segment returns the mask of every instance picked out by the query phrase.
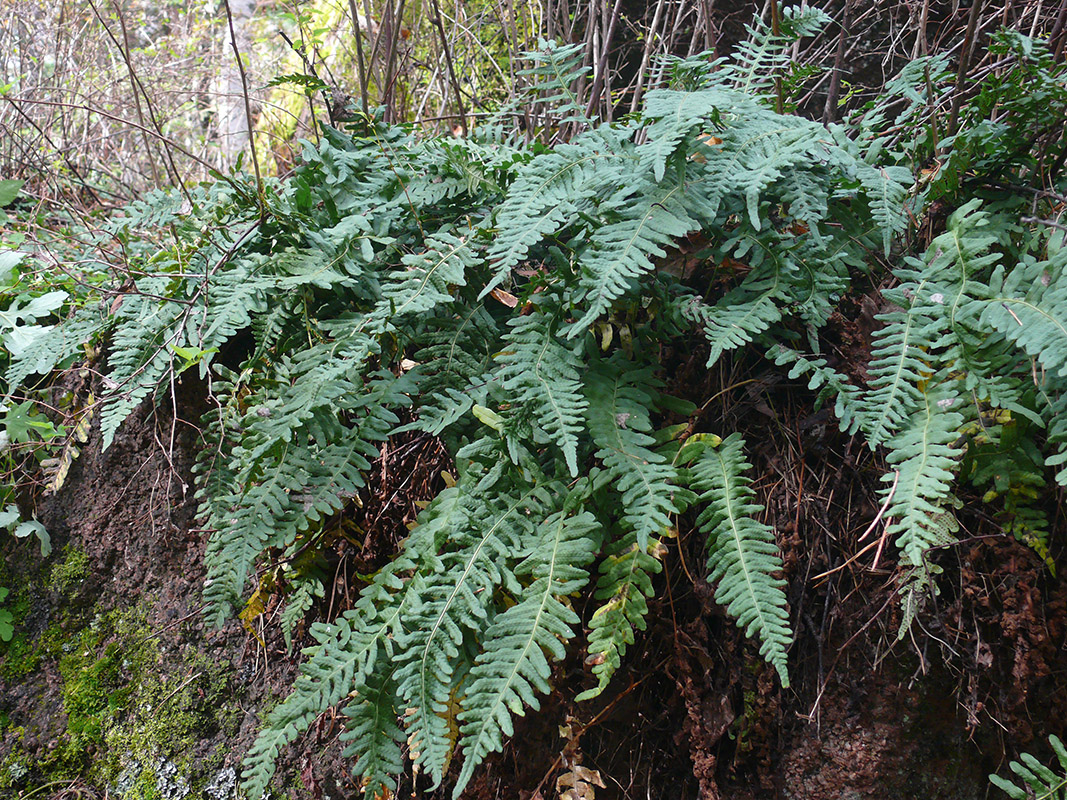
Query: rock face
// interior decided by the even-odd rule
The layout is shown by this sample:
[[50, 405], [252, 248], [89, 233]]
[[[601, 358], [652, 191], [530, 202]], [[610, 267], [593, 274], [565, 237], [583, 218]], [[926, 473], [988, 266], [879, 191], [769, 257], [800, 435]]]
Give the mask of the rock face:
[[[1003, 746], [991, 717], [1010, 731], [1014, 746], [1044, 754], [1032, 739], [1063, 726], [1067, 590], [1043, 573], [1026, 548], [1006, 541], [961, 552], [959, 562], [945, 568], [967, 571], [968, 586], [995, 580], [990, 593], [953, 596], [946, 591], [936, 614], [923, 620], [930, 638], [896, 643], [892, 588], [861, 574], [828, 587], [804, 579], [818, 554], [791, 527], [799, 518], [791, 495], [783, 489], [767, 494], [769, 512], [777, 514], [798, 637], [789, 658], [794, 688], [786, 693], [712, 598], [711, 587], [684, 574], [700, 562], [700, 542], [682, 541], [650, 615], [650, 628], [635, 645], [617, 684], [593, 705], [573, 702], [584, 676], [580, 653], [558, 665], [540, 712], [518, 720], [514, 742], [489, 761], [464, 797], [550, 797], [555, 787], [604, 783], [597, 797], [873, 799], [987, 797], [986, 773], [1002, 769]], [[13, 798], [36, 789], [35, 797], [108, 797], [126, 800], [224, 800], [235, 796], [241, 761], [265, 713], [289, 691], [300, 655], [287, 653], [276, 624], [259, 631], [263, 644], [234, 621], [220, 631], [205, 627], [200, 618], [204, 537], [195, 527], [192, 471], [205, 390], [193, 382], [177, 392], [178, 419], [169, 407], [138, 409], [106, 453], [90, 440], [58, 496], [42, 499], [37, 512], [52, 534], [54, 554], [45, 561], [25, 542], [4, 541], [1, 585], [12, 589], [4, 605], [15, 615], [16, 637], [0, 647], [0, 796]], [[340, 718], [325, 714], [282, 758], [273, 796], [338, 800], [359, 795], [341, 755]], [[967, 628], [981, 630], [982, 640], [964, 647], [953, 643]], [[841, 443], [822, 442], [826, 460]], [[450, 797], [448, 787], [421, 796]], [[410, 777], [401, 783], [401, 796], [411, 793]], [[846, 524], [830, 515], [827, 526]]]

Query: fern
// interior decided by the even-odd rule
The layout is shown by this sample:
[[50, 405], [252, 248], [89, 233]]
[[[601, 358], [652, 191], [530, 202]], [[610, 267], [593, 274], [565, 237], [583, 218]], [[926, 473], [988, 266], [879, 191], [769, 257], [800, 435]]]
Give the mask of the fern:
[[306, 653], [308, 657], [289, 697], [273, 710], [244, 761], [243, 791], [250, 797], [260, 797], [270, 781], [280, 749], [306, 730], [316, 717], [338, 702], [369, 676], [372, 682], [378, 658], [390, 659], [414, 597], [412, 581], [401, 576], [417, 567], [424, 551], [436, 552], [438, 532], [456, 522], [461, 496], [456, 489], [443, 491], [423, 513], [404, 550], [363, 589], [355, 606], [336, 623], [314, 625], [311, 632], [320, 644]]
[[927, 316], [915, 298], [921, 292], [931, 295], [926, 286], [914, 290], [913, 298], [909, 301], [902, 291], [888, 294], [889, 300], [897, 299], [909, 309], [904, 311], [893, 311], [878, 317], [886, 325], [873, 335], [872, 361], [868, 369], [870, 379], [864, 400], [867, 410], [862, 426], [869, 445], [873, 448], [896, 436], [910, 416], [924, 405], [924, 394], [918, 385], [923, 374], [929, 371], [926, 353], [936, 340], [941, 328], [940, 321]]
[[651, 577], [661, 571], [664, 549], [658, 538], [650, 538], [645, 548], [638, 545], [636, 533], [631, 532], [618, 538], [608, 549], [601, 561], [595, 597], [599, 601], [605, 601], [594, 613], [589, 623], [587, 662], [598, 679], [597, 686], [578, 695], [575, 700], [582, 701], [598, 696], [606, 688], [614, 674], [619, 668], [628, 646], [635, 642], [635, 630], [645, 630], [648, 610], [647, 598], [655, 595]]
[[485, 634], [486, 641], [493, 643], [493, 649], [480, 654], [472, 671], [467, 703], [459, 716], [461, 727], [461, 743], [465, 756], [464, 765], [458, 776], [453, 795], [458, 799], [475, 770], [487, 754], [502, 749], [504, 736], [512, 733], [511, 714], [522, 714], [523, 706], [539, 707], [536, 694], [550, 691], [548, 657], [561, 660], [566, 651], [563, 643], [572, 636], [579, 617], [560, 599], [581, 589], [589, 579], [585, 567], [595, 556], [597, 521], [588, 511], [569, 516], [566, 512], [557, 512], [540, 524], [532, 552], [515, 570], [516, 577], [529, 576], [534, 581], [524, 588], [522, 600], [497, 616]]
[[495, 274], [482, 290], [479, 300], [507, 278], [511, 269], [526, 259], [531, 247], [562, 228], [580, 211], [585, 210], [592, 199], [603, 187], [591, 179], [598, 164], [613, 157], [609, 148], [612, 142], [601, 134], [590, 133], [542, 158], [535, 159], [521, 169], [496, 213], [494, 221], [496, 236], [488, 251], [488, 258], [494, 266]]
[[990, 782], [1014, 800], [1063, 800], [1067, 795], [1067, 749], [1056, 735], [1049, 735], [1049, 742], [1064, 774], [1059, 775], [1044, 765], [1029, 753], [1022, 753], [1021, 762], [1011, 761], [1010, 766], [1011, 770], [1022, 779], [1027, 789], [1021, 788], [1016, 784], [995, 775], [989, 775]]
[[576, 301], [585, 305], [585, 312], [567, 333], [572, 337], [582, 334], [609, 308], [612, 302], [629, 288], [632, 281], [655, 268], [651, 257], [662, 257], [673, 241], [700, 227], [687, 213], [683, 199], [686, 187], [682, 182], [671, 185], [657, 185], [649, 181], [630, 181], [604, 201], [604, 206], [614, 209], [615, 220], [601, 226], [590, 238], [588, 247], [579, 259], [583, 271], [582, 292]]
[[889, 534], [894, 535], [904, 563], [919, 569], [925, 569], [924, 552], [931, 547], [945, 543], [946, 532], [953, 533], [956, 525], [944, 506], [952, 495], [952, 486], [958, 467], [959, 452], [954, 449], [964, 417], [953, 409], [959, 402], [949, 385], [935, 384], [922, 393], [919, 406], [895, 440], [887, 460], [896, 472], [883, 477], [884, 482], [896, 484], [885, 489], [884, 494], [891, 497], [886, 513]]
[[394, 326], [406, 315], [424, 314], [452, 301], [451, 287], [466, 285], [465, 271], [475, 263], [475, 256], [472, 252], [470, 238], [473, 234], [469, 230], [462, 238], [443, 231], [427, 239], [428, 250], [421, 254], [402, 257], [404, 269], [382, 288], [383, 300], [377, 311], [383, 320]]
[[[376, 118], [361, 120], [355, 134], [323, 129], [290, 179], [267, 182], [255, 201], [237, 180], [192, 191], [194, 211], [184, 212], [178, 195], [149, 197], [105, 228], [124, 245], [137, 286], [120, 301], [87, 306], [28, 347], [7, 373], [16, 383], [71, 363], [83, 341], [112, 330], [101, 418], [105, 446], [139, 403], [169, 396], [176, 375], [195, 365], [212, 395], [197, 472], [198, 519], [206, 535], [206, 617], [223, 624], [263, 567], [290, 589], [282, 619], [286, 642], [326, 588], [322, 564], [336, 523], [362, 501], [381, 445], [399, 431], [423, 430], [456, 462], [398, 554], [367, 580], [355, 607], [310, 631], [313, 640], [292, 695], [272, 712], [245, 763], [244, 791], [257, 798], [270, 782], [277, 754], [326, 709], [344, 702], [346, 752], [372, 795], [389, 796], [406, 764], [438, 784], [457, 773], [456, 795], [551, 684], [551, 662], [563, 656], [580, 620], [567, 597], [584, 591], [595, 610], [587, 620], [588, 699], [603, 693], [645, 624], [669, 538], [693, 525], [707, 538], [709, 576], [722, 603], [786, 683], [791, 631], [773, 530], [762, 521], [738, 432], [713, 447], [696, 406], [659, 394], [676, 365], [663, 362], [706, 341], [710, 382], [762, 352], [810, 393], [885, 461], [885, 521], [895, 546], [905, 628], [937, 583], [929, 549], [953, 542], [962, 480], [984, 489], [1000, 524], [1048, 560], [1056, 531], [1041, 511], [1051, 477], [1067, 483], [1067, 300], [1062, 242], [1019, 223], [1022, 214], [1053, 213], [1045, 194], [1020, 200], [1004, 190], [983, 206], [960, 191], [980, 175], [1050, 176], [1023, 153], [999, 162], [984, 146], [1010, 135], [991, 124], [993, 89], [983, 83], [970, 129], [942, 145], [947, 177], [911, 174], [929, 154], [891, 127], [913, 132], [944, 94], [945, 59], [915, 66], [857, 121], [831, 128], [771, 110], [771, 93], [785, 105], [790, 44], [826, 23], [822, 11], [782, 9], [778, 35], [759, 22], [731, 60], [703, 56], [671, 61], [672, 84], [649, 92], [639, 113], [619, 123], [595, 123], [580, 103], [582, 49], [548, 44], [529, 60], [533, 127], [524, 134], [492, 121], [462, 139], [422, 137]], [[868, 363], [838, 367], [850, 327], [839, 323], [862, 293], [885, 302]], [[1042, 91], [1059, 103], [1058, 68], [1045, 50], [998, 38], [1007, 66], [1043, 69]], [[957, 209], [920, 258], [909, 229], [935, 196]], [[1051, 125], [1052, 118], [1013, 89], [1003, 102]], [[528, 143], [539, 133], [571, 136], [567, 144]], [[722, 387], [696, 382], [696, 390], [717, 398]]]
[[534, 420], [541, 429], [561, 450], [571, 476], [578, 476], [577, 456], [579, 436], [584, 430], [583, 416], [587, 403], [581, 392], [579, 367], [582, 341], [569, 347], [556, 338], [554, 317], [551, 313], [535, 312], [511, 321], [512, 329], [507, 339], [506, 350], [497, 358], [502, 365], [498, 372], [503, 388]]
[[590, 434], [598, 449], [595, 455], [604, 465], [609, 479], [616, 483], [618, 496], [622, 503], [621, 518], [627, 529], [635, 533], [638, 547], [645, 550], [650, 541], [663, 536], [672, 525], [671, 516], [676, 510], [674, 495], [678, 491], [676, 470], [663, 455], [654, 450], [649, 410], [655, 407], [655, 397], [647, 387], [655, 387], [655, 381], [649, 372], [619, 359], [614, 363], [603, 364], [588, 375], [586, 385], [588, 404], [587, 416]]
[[693, 488], [707, 507], [698, 517], [697, 525], [708, 538], [710, 581], [718, 581], [715, 597], [737, 621], [748, 637], [757, 634], [761, 640], [760, 653], [777, 671], [784, 687], [789, 685], [786, 661], [792, 636], [788, 623], [783, 580], [773, 576], [782, 569], [772, 529], [754, 518], [763, 508], [753, 502], [754, 494], [743, 474], [750, 466], [744, 459], [741, 435], [731, 434], [717, 448], [703, 448], [691, 467]]
[[71, 318], [59, 325], [53, 326], [43, 335], [36, 337], [12, 361], [4, 376], [5, 383], [12, 388], [22, 386], [32, 374], [46, 376], [55, 369], [65, 366], [83, 351], [83, 346], [93, 341], [110, 327], [111, 321], [96, 308], [86, 307], [77, 310]]
[[584, 57], [583, 48], [581, 44], [560, 45], [554, 41], [539, 40], [537, 50], [527, 53], [523, 56], [531, 62], [532, 66], [517, 73], [529, 81], [520, 99], [522, 105], [533, 110], [542, 110], [561, 116], [555, 124], [562, 125], [572, 122], [588, 122], [584, 107], [575, 91], [578, 82], [587, 77], [589, 69], [582, 66]]
[[395, 667], [389, 667], [380, 673], [370, 672], [359, 690], [356, 699], [344, 708], [346, 730], [340, 736], [341, 741], [348, 743], [342, 753], [342, 757], [354, 759], [352, 769], [354, 774], [363, 776], [363, 792], [369, 798], [388, 798], [397, 790], [396, 776], [403, 772], [404, 763], [402, 746], [405, 742], [404, 732], [398, 723], [399, 710], [396, 701], [396, 690], [394, 679]]
[[415, 760], [438, 786], [452, 752], [444, 714], [454, 685], [454, 672], [467, 631], [485, 631], [493, 593], [498, 586], [517, 592], [520, 585], [508, 564], [510, 556], [523, 550], [533, 525], [527, 515], [550, 502], [542, 490], [530, 486], [526, 491], [493, 498], [471, 497], [467, 510], [470, 525], [453, 532], [451, 546], [455, 548], [441, 556], [442, 571], [414, 578], [418, 600], [406, 617], [411, 628], [398, 641], [401, 649], [396, 676], [399, 694], [406, 708], [412, 709], [406, 724], [411, 742], [418, 755]]

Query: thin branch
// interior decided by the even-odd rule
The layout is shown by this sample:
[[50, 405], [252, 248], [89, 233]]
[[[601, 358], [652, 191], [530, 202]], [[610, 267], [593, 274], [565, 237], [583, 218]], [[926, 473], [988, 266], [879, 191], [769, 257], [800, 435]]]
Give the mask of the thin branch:
[[265, 191], [260, 169], [254, 135], [255, 131], [252, 118], [246, 73], [237, 42], [229, 0], [223, 0], [227, 18], [231, 45], [241, 80], [244, 105], [252, 161], [256, 180], [258, 203], [262, 220], [266, 213]]

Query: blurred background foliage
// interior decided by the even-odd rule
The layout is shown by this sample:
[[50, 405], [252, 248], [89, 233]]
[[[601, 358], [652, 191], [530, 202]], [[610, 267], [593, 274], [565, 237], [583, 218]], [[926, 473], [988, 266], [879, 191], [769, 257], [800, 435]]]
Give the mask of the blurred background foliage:
[[[230, 169], [248, 148], [250, 121], [260, 168], [266, 173], [284, 175], [293, 167], [299, 138], [316, 138], [316, 122], [335, 123], [376, 107], [387, 122], [409, 123], [430, 134], [463, 132], [505, 108], [529, 135], [557, 141], [574, 133], [573, 126], [531, 116], [527, 55], [543, 38], [579, 48], [586, 71], [575, 75], [572, 87], [576, 104], [605, 121], [637, 110], [646, 91], [665, 82], [663, 54], [686, 57], [709, 49], [721, 58], [746, 38], [746, 27], [756, 15], [772, 28], [781, 24], [773, 4], [739, 0], [380, 0], [209, 0], [202, 2], [127, 0], [3, 0], [0, 16], [0, 179], [25, 179], [21, 202], [44, 202], [72, 213], [119, 207], [158, 186], [188, 186]], [[831, 20], [820, 34], [793, 44], [794, 71], [782, 89], [787, 102], [804, 115], [830, 122], [870, 100], [892, 77], [918, 56], [943, 52], [958, 72], [957, 92], [940, 98], [946, 118], [957, 112], [967, 88], [998, 69], [997, 48], [988, 46], [990, 34], [1003, 25], [1030, 36], [1048, 36], [1054, 59], [1061, 58], [1067, 5], [1033, 0], [965, 3], [960, 0], [881, 0], [867, 5], [851, 0], [817, 0]]]

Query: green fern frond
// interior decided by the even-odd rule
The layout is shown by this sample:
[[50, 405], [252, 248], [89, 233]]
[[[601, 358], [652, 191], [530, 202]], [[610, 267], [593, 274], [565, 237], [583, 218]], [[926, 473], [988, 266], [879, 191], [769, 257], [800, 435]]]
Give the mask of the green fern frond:
[[472, 671], [465, 706], [459, 716], [464, 760], [453, 794], [457, 799], [485, 756], [503, 747], [503, 737], [513, 733], [511, 716], [524, 714], [524, 706], [539, 709], [537, 694], [549, 692], [550, 660], [560, 660], [566, 653], [564, 642], [572, 637], [579, 617], [561, 599], [581, 589], [588, 580], [587, 564], [593, 560], [598, 544], [599, 525], [591, 513], [583, 512], [573, 515], [558, 511], [538, 526], [534, 549], [515, 570], [517, 577], [528, 576], [534, 581], [524, 588], [521, 600], [496, 617], [482, 639], [482, 650]]
[[1013, 761], [1009, 765], [1011, 770], [1021, 778], [1027, 788], [1021, 788], [1014, 783], [995, 775], [989, 775], [990, 782], [1014, 800], [1067, 800], [1067, 749], [1059, 738], [1054, 735], [1048, 735], [1049, 742], [1064, 774], [1058, 774], [1044, 765], [1028, 752], [1020, 755], [1021, 762]]
[[778, 672], [783, 686], [788, 687], [787, 654], [792, 640], [783, 579], [772, 576], [783, 569], [772, 529], [755, 517], [764, 508], [754, 502], [754, 494], [744, 472], [752, 467], [744, 459], [742, 437], [736, 433], [727, 437], [717, 448], [704, 448], [691, 468], [693, 489], [707, 506], [697, 519], [698, 528], [708, 537], [709, 582], [719, 581], [714, 597], [749, 635], [760, 637], [760, 653]]
[[332, 625], [316, 624], [311, 631], [321, 644], [309, 651], [290, 696], [271, 712], [244, 761], [242, 789], [250, 797], [261, 797], [274, 772], [277, 758], [281, 748], [295, 740], [321, 714], [347, 696], [360, 676], [371, 674], [380, 656], [388, 657], [394, 638], [400, 633], [410, 597], [407, 587], [397, 576], [413, 563], [401, 557], [382, 571], [362, 593], [356, 608], [346, 613], [343, 619]]
[[603, 463], [609, 479], [613, 481], [622, 503], [621, 518], [626, 529], [635, 533], [638, 548], [647, 548], [650, 540], [663, 536], [672, 526], [671, 515], [677, 511], [674, 496], [682, 491], [676, 484], [677, 470], [664, 456], [652, 449], [654, 443], [649, 413], [656, 405], [655, 380], [649, 372], [621, 359], [611, 362], [599, 362], [586, 378], [585, 392], [588, 399], [587, 419], [590, 433], [598, 449], [595, 455]]
[[260, 797], [271, 779], [280, 749], [295, 740], [322, 713], [340, 701], [367, 677], [373, 675], [380, 658], [390, 664], [415, 597], [413, 580], [405, 575], [419, 568], [427, 554], [435, 554], [443, 534], [461, 521], [463, 496], [458, 488], [443, 490], [419, 517], [418, 523], [400, 554], [376, 575], [362, 591], [356, 605], [334, 624], [315, 624], [310, 631], [320, 644], [309, 650], [291, 694], [271, 712], [244, 762], [242, 787], [248, 797]]
[[[953, 541], [958, 525], [949, 507], [954, 496], [952, 489], [959, 466], [960, 453], [955, 446], [964, 417], [953, 408], [959, 403], [950, 385], [940, 383], [926, 388], [921, 394], [919, 407], [902, 425], [889, 444], [890, 450], [887, 460], [895, 472], [883, 476], [883, 481], [890, 484], [883, 492], [887, 499], [887, 535], [893, 536], [900, 552], [901, 590], [906, 599], [904, 623], [909, 623], [921, 595], [933, 589], [930, 576], [935, 570], [924, 558], [927, 550]], [[907, 625], [902, 623], [899, 637], [906, 633]]]
[[731, 59], [713, 78], [716, 82], [732, 84], [738, 90], [751, 94], [769, 93], [774, 86], [774, 77], [781, 74], [792, 62], [790, 45], [802, 38], [816, 35], [831, 21], [831, 17], [819, 8], [808, 6], [782, 6], [779, 10], [779, 31], [777, 35], [762, 19], [756, 18], [753, 24], [746, 26], [747, 36], [742, 39]]
[[1067, 377], [1067, 269], [1047, 270], [1034, 281], [1023, 283], [1026, 270], [1016, 268], [1000, 288], [1000, 294], [988, 300], [982, 313], [981, 322], [995, 329], [1036, 359], [1044, 369], [1060, 377]]
[[[113, 388], [106, 396], [100, 417], [103, 448], [109, 447], [119, 427], [129, 414], [151, 393], [167, 374], [174, 354], [167, 347], [186, 344], [181, 327], [176, 331], [172, 329], [182, 319], [184, 307], [177, 303], [157, 301], [145, 296], [125, 297], [112, 339], [112, 352], [108, 384]], [[145, 289], [150, 292], [163, 286], [152, 284]]]
[[743, 346], [765, 331], [783, 316], [783, 286], [775, 276], [766, 279], [747, 281], [741, 286], [733, 290], [712, 306], [705, 305], [699, 298], [693, 297], [682, 306], [684, 315], [699, 325], [710, 347], [706, 366], [712, 367], [723, 354]]
[[845, 377], [829, 366], [824, 358], [810, 359], [790, 348], [777, 344], [768, 349], [767, 355], [777, 366], [792, 365], [787, 376], [792, 380], [803, 375], [810, 375], [808, 389], [818, 391], [815, 406], [816, 410], [830, 398], [834, 398], [834, 413], [838, 420], [841, 431], [851, 436], [858, 430], [864, 409], [860, 396], [860, 390]]
[[906, 202], [913, 180], [912, 172], [909, 168], [898, 166], [887, 166], [873, 167], [860, 160], [855, 160], [852, 170], [865, 190], [865, 195], [871, 216], [882, 236], [883, 252], [888, 257], [894, 237], [903, 232], [909, 221]]
[[64, 366], [76, 356], [84, 354], [83, 347], [96, 339], [111, 326], [112, 321], [96, 307], [84, 307], [79, 309], [67, 320], [60, 324], [53, 326], [44, 334], [35, 338], [13, 359], [4, 376], [5, 384], [12, 389], [23, 386], [31, 375], [46, 375], [59, 366]]
[[527, 258], [531, 247], [568, 225], [602, 188], [602, 180], [593, 179], [605, 161], [613, 158], [613, 142], [603, 133], [590, 133], [558, 148], [548, 155], [535, 159], [522, 167], [497, 210], [494, 222], [495, 238], [486, 255], [495, 273], [479, 295], [479, 300], [506, 279], [512, 268]]
[[581, 44], [560, 45], [553, 40], [539, 40], [537, 49], [524, 54], [524, 59], [530, 61], [532, 66], [517, 73], [529, 81], [521, 96], [522, 108], [543, 109], [555, 115], [562, 115], [555, 123], [561, 125], [572, 122], [589, 122], [584, 106], [579, 100], [575, 87], [591, 70], [583, 65], [585, 47]]
[[441, 555], [439, 571], [412, 579], [417, 600], [406, 616], [408, 628], [398, 641], [396, 680], [404, 708], [411, 710], [405, 721], [413, 749], [418, 752], [416, 762], [439, 786], [452, 752], [445, 713], [454, 688], [456, 663], [468, 632], [478, 631], [482, 640], [489, 625], [489, 609], [497, 586], [517, 593], [520, 587], [509, 563], [526, 548], [533, 526], [530, 516], [552, 503], [543, 490], [530, 486], [524, 492], [492, 497], [486, 492], [470, 495], [466, 503], [468, 522], [450, 534], [449, 549]]
[[[223, 494], [203, 496], [200, 511], [207, 528], [213, 530], [204, 558], [207, 573], [205, 614], [220, 626], [231, 608], [238, 603], [248, 572], [257, 557], [267, 547], [288, 547], [301, 532], [342, 508], [365, 484], [364, 474], [378, 453], [375, 443], [383, 441], [399, 419], [389, 408], [406, 404], [405, 387], [391, 376], [362, 385], [360, 395], [354, 395], [352, 385], [341, 378], [348, 365], [339, 358], [332, 378], [319, 386], [298, 381], [284, 391], [278, 403], [258, 404], [247, 412], [242, 426], [244, 438], [232, 453], [243, 465], [227, 486], [213, 486]], [[337, 411], [346, 407], [355, 416], [352, 426], [342, 424]], [[312, 374], [325, 375], [321, 370], [313, 369]]]
[[467, 230], [462, 237], [442, 231], [426, 238], [426, 251], [415, 255], [405, 255], [402, 259], [403, 268], [392, 275], [382, 288], [383, 299], [375, 313], [382, 321], [394, 325], [405, 315], [425, 314], [434, 310], [440, 305], [453, 302], [452, 287], [466, 285], [466, 271], [477, 262], [471, 241], [474, 232]]
[[[681, 91], [670, 89], [656, 89], [647, 94], [643, 115], [648, 122], [646, 129], [646, 140], [637, 150], [641, 172], [651, 171], [654, 179], [658, 183], [663, 180], [668, 163], [697, 150], [697, 135], [710, 129], [718, 134], [724, 126], [741, 119], [746, 120], [752, 128], [758, 128], [770, 118], [766, 109], [753, 98], [745, 94], [720, 88], [711, 88], [694, 91]], [[711, 148], [702, 148], [698, 150], [705, 159], [713, 152]], [[729, 173], [720, 173], [727, 182], [736, 177]]]
[[1061, 467], [1054, 477], [1060, 486], [1067, 486], [1067, 441], [1067, 390], [1061, 389], [1061, 393], [1051, 403], [1047, 439], [1047, 444], [1056, 449], [1053, 454], [1046, 456], [1045, 465], [1055, 467]]
[[578, 476], [577, 450], [580, 436], [584, 429], [584, 413], [588, 403], [581, 391], [580, 379], [582, 339], [568, 347], [556, 337], [554, 315], [540, 311], [510, 320], [511, 329], [506, 337], [505, 351], [497, 357], [501, 365], [498, 372], [503, 388], [512, 402], [525, 409], [545, 434], [562, 452], [571, 475]]
[[316, 600], [324, 597], [327, 577], [323, 569], [324, 561], [316, 550], [311, 550], [300, 558], [286, 577], [288, 598], [285, 607], [280, 616], [280, 624], [288, 653], [292, 650], [292, 632]]
[[872, 449], [894, 437], [909, 417], [919, 409], [923, 402], [924, 395], [919, 385], [931, 369], [928, 354], [942, 328], [942, 322], [925, 315], [915, 300], [887, 293], [889, 297], [910, 310], [894, 311], [877, 316], [885, 325], [872, 336], [872, 360], [868, 368], [870, 379], [864, 399], [868, 411], [861, 425], [867, 436], [867, 442]]
[[591, 699], [602, 693], [619, 667], [629, 645], [634, 643], [634, 630], [645, 630], [648, 610], [646, 598], [653, 596], [652, 576], [662, 571], [661, 559], [665, 550], [657, 537], [651, 537], [645, 547], [639, 546], [635, 532], [630, 531], [608, 546], [600, 564], [600, 573], [595, 594], [597, 601], [606, 601], [594, 613], [589, 623], [587, 663], [598, 680], [597, 686], [581, 693], [574, 699], [579, 702]]
[[341, 755], [345, 758], [354, 759], [352, 773], [362, 778], [364, 796], [373, 800], [386, 800], [394, 795], [397, 787], [396, 778], [404, 769], [403, 747], [405, 735], [398, 722], [399, 712], [394, 678], [395, 668], [391, 666], [381, 672], [370, 672], [359, 686], [357, 697], [344, 708], [345, 730], [338, 738], [347, 744]]
[[598, 227], [578, 258], [582, 271], [582, 290], [576, 301], [584, 310], [581, 318], [570, 327], [567, 334], [570, 339], [584, 334], [596, 319], [608, 309], [614, 300], [629, 290], [635, 279], [655, 269], [652, 257], [662, 258], [674, 240], [700, 228], [699, 224], [689, 216], [684, 202], [685, 186], [682, 182], [655, 185], [648, 181], [633, 180], [627, 182], [603, 203], [604, 207], [613, 209], [610, 223]]

